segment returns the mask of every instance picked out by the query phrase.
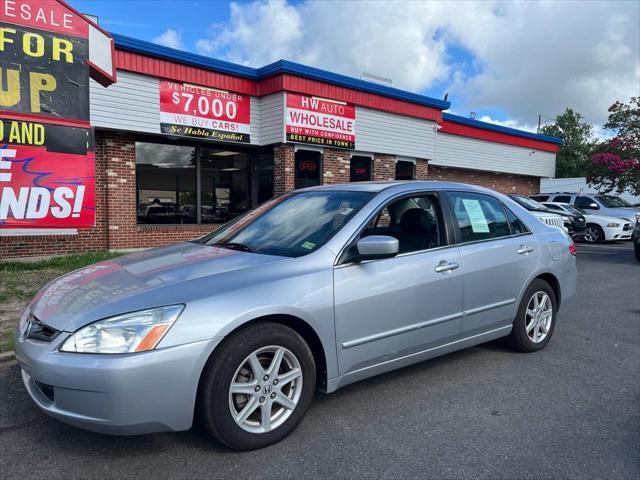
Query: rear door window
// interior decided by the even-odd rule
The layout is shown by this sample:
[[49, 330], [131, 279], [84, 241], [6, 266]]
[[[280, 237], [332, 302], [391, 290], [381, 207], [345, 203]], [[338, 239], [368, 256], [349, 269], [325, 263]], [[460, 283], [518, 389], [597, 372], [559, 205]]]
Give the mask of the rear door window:
[[505, 237], [511, 235], [510, 225], [501, 203], [496, 199], [487, 195], [464, 192], [447, 192], [448, 197], [454, 212], [463, 243]]
[[558, 196], [555, 196], [554, 198], [554, 202], [559, 203], [570, 203], [571, 197], [570, 195], [562, 195]]

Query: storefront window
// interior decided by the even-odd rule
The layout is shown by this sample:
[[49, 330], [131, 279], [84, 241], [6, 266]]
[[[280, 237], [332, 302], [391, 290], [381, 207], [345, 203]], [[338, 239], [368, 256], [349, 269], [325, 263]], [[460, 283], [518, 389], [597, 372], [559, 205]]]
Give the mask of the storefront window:
[[321, 153], [316, 151], [306, 150], [298, 150], [295, 154], [295, 189], [315, 186], [320, 184], [320, 171]]
[[169, 224], [196, 223], [195, 216], [191, 214], [196, 205], [196, 167], [195, 148], [191, 147], [145, 143], [136, 143], [136, 162], [137, 194], [138, 198], [137, 213], [138, 223]]
[[273, 155], [259, 154], [257, 158], [256, 166], [257, 182], [257, 197], [254, 202], [254, 204], [261, 204], [272, 198], [274, 194], [273, 165]]
[[371, 180], [371, 166], [372, 162], [370, 157], [366, 156], [357, 156], [353, 155], [351, 159], [350, 166], [350, 181], [353, 182], [363, 181], [367, 181]]
[[201, 146], [183, 146], [145, 142], [136, 142], [137, 208], [138, 223], [147, 224], [215, 224], [223, 223], [265, 201], [273, 196], [273, 155], [270, 149], [256, 149], [240, 148], [231, 150]]
[[405, 161], [396, 161], [396, 174], [395, 176], [396, 180], [413, 180], [415, 177], [415, 165], [413, 162]]
[[200, 148], [201, 174], [201, 223], [223, 223], [249, 209], [250, 202], [249, 193], [248, 154], [222, 150], [210, 149]]

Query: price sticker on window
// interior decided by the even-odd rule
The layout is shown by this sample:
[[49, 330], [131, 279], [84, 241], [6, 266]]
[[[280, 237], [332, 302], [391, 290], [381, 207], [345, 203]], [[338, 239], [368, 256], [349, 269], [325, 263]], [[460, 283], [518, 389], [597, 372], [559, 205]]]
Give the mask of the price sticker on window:
[[462, 199], [462, 202], [468, 215], [472, 230], [475, 233], [489, 233], [490, 231], [488, 223], [479, 201], [472, 199]]

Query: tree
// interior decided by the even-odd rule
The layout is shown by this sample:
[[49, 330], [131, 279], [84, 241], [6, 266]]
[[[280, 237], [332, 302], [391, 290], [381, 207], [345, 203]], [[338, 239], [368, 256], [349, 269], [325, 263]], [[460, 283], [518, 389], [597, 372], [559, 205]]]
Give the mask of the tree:
[[605, 192], [615, 191], [620, 192], [627, 190], [636, 195], [640, 195], [640, 97], [632, 97], [628, 105], [618, 101], [609, 108], [609, 119], [603, 127], [616, 131], [616, 135], [609, 140], [600, 144], [592, 155], [589, 174], [589, 182], [598, 186]]
[[541, 133], [562, 139], [563, 143], [560, 148], [556, 156], [556, 177], [561, 178], [585, 176], [588, 170], [590, 160], [594, 145], [592, 129], [592, 125], [586, 122], [581, 114], [567, 107], [564, 113], [557, 116], [553, 124], [542, 126]]

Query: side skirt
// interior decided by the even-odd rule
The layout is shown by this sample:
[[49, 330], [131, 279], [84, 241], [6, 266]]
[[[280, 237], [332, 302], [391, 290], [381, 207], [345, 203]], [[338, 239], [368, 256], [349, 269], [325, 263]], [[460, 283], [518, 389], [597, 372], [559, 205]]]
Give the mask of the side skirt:
[[493, 330], [457, 340], [422, 351], [362, 368], [328, 380], [326, 392], [330, 393], [342, 387], [355, 382], [387, 372], [433, 358], [509, 335], [513, 325], [508, 325]]

